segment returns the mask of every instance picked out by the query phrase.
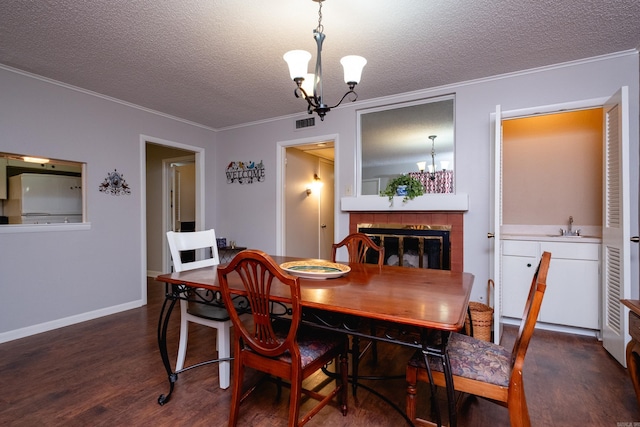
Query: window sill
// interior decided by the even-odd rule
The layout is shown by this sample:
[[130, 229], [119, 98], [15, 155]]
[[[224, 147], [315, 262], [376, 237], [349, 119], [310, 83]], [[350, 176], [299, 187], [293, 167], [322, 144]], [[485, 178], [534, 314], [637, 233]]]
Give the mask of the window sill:
[[0, 225], [0, 234], [36, 232], [66, 231], [82, 231], [91, 229], [91, 222], [86, 222], [84, 223], [72, 223], [50, 224], [10, 224]]

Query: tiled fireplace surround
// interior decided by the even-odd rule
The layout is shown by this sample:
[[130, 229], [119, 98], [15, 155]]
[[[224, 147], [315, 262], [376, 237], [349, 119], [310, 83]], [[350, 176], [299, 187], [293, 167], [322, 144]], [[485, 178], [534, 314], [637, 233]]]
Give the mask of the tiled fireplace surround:
[[350, 212], [349, 231], [351, 234], [357, 232], [357, 225], [364, 223], [384, 224], [423, 225], [451, 225], [450, 237], [451, 251], [451, 271], [456, 272], [463, 272], [463, 212], [451, 211], [426, 212], [416, 211], [391, 211], [383, 212], [359, 211], [357, 212]]

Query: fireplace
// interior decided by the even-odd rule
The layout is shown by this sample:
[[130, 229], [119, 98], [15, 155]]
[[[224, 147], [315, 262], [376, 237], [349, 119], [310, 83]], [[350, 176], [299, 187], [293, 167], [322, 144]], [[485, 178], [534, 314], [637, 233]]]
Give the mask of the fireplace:
[[[451, 270], [450, 237], [451, 225], [405, 224], [378, 224], [362, 223], [357, 226], [358, 231], [367, 235], [377, 244], [385, 248], [384, 264], [418, 268], [425, 268]], [[369, 253], [366, 262], [377, 262], [377, 254]]]
[[[349, 215], [350, 219], [349, 233], [358, 232], [360, 224], [369, 224], [378, 226], [382, 228], [388, 225], [401, 225], [409, 228], [418, 225], [436, 231], [448, 231], [448, 250], [443, 247], [443, 259], [442, 266], [446, 265], [445, 254], [449, 253], [449, 269], [454, 272], [463, 272], [463, 212], [453, 211], [440, 211], [436, 212], [418, 211], [391, 211], [387, 212], [377, 211], [350, 211]], [[388, 241], [385, 237], [385, 259], [389, 256], [386, 252], [394, 249], [387, 249]], [[419, 246], [419, 238], [428, 236], [418, 236], [417, 240]], [[403, 255], [403, 261], [410, 258]], [[365, 234], [371, 234], [364, 229]], [[427, 248], [427, 258], [430, 255]], [[415, 250], [410, 247], [410, 251]]]

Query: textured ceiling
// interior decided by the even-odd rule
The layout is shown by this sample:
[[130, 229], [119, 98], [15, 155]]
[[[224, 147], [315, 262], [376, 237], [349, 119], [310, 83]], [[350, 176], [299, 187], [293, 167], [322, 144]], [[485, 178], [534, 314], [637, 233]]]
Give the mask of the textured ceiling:
[[[237, 0], [1, 0], [0, 5], [0, 63], [217, 129], [305, 111], [302, 100], [295, 99], [282, 53], [297, 48], [316, 53], [311, 31], [317, 26], [317, 3], [310, 0], [241, 1]], [[360, 54], [369, 60], [357, 91], [363, 100], [630, 49], [640, 47], [640, 0], [396, 0], [390, 1], [352, 0], [328, 0], [323, 3], [323, 21], [326, 37], [323, 53], [325, 98], [329, 104], [335, 103], [345, 91], [339, 59], [346, 54]]]

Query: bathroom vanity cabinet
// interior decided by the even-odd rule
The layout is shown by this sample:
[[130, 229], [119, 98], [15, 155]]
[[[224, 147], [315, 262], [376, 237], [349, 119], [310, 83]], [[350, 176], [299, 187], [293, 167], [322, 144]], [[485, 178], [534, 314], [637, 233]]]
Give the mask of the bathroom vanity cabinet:
[[534, 272], [544, 251], [550, 252], [552, 257], [547, 280], [547, 286], [538, 321], [546, 323], [595, 330], [600, 330], [601, 291], [600, 286], [600, 243], [595, 243], [592, 239], [570, 238], [566, 237], [559, 241], [529, 240], [502, 240], [502, 277], [503, 307], [502, 316], [517, 319], [521, 318]]

